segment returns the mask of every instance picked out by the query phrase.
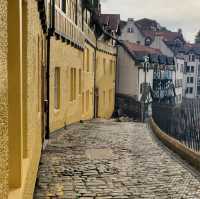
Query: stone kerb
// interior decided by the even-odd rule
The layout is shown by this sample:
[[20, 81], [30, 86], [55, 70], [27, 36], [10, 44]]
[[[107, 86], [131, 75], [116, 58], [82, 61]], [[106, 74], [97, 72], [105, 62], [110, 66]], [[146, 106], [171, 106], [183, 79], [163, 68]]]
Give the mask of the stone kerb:
[[188, 162], [188, 163], [194, 167], [199, 171], [200, 171], [200, 153], [195, 152], [190, 149], [183, 144], [181, 143], [177, 140], [171, 137], [161, 130], [154, 121], [152, 117], [149, 121], [149, 124], [153, 132], [159, 139], [160, 140], [169, 148], [176, 153], [182, 158]]

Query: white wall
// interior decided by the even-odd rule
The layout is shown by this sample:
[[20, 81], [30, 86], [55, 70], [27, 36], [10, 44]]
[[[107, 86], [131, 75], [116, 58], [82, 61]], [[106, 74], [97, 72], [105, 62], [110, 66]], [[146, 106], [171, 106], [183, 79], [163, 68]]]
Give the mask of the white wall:
[[119, 94], [123, 94], [128, 95], [134, 97], [136, 97], [136, 100], [138, 100], [136, 96], [138, 96], [139, 91], [138, 88], [138, 69], [135, 65], [135, 62], [123, 48], [124, 47], [118, 47], [118, 51], [117, 76], [117, 93]]
[[[185, 72], [184, 75], [184, 89], [183, 93], [186, 98], [193, 99], [197, 97], [197, 89], [198, 73], [198, 67], [200, 63], [199, 59], [195, 59], [195, 61], [193, 61], [189, 60], [189, 56], [192, 55], [192, 54], [188, 55], [185, 55], [185, 61], [187, 62], [187, 66], [193, 66], [194, 68], [194, 72]], [[191, 78], [189, 77], [193, 77], [194, 81], [193, 83], [189, 83], [187, 82], [187, 78]], [[186, 93], [186, 89], [189, 88], [193, 88], [193, 93]]]
[[161, 52], [165, 55], [170, 57], [174, 57], [174, 54], [167, 46], [163, 41], [162, 37], [158, 36], [156, 36], [154, 41], [152, 42], [151, 47], [154, 48], [160, 49]]
[[[134, 20], [131, 20], [129, 19], [126, 25], [121, 31], [121, 36], [119, 38], [120, 40], [127, 41], [134, 43], [137, 43], [139, 41], [141, 45], [144, 45], [145, 41], [145, 39], [135, 24]], [[131, 33], [128, 32], [128, 28], [132, 28], [133, 30], [133, 32]]]
[[[116, 84], [118, 94], [122, 94], [134, 97], [136, 100], [140, 101], [141, 97], [142, 97], [142, 93], [140, 93], [140, 88], [141, 84], [145, 82], [145, 73], [143, 69], [138, 67], [140, 67], [143, 65], [136, 65], [135, 62], [129, 54], [125, 51], [123, 47], [119, 47], [118, 50], [118, 54], [117, 73], [117, 86]], [[147, 72], [146, 75], [146, 82], [153, 86], [153, 69], [152, 69]]]
[[[177, 95], [176, 98], [176, 103], [179, 104], [183, 101], [182, 100], [184, 90], [183, 86], [184, 88], [184, 80], [183, 76], [184, 68], [184, 58], [178, 57], [180, 58], [175, 58], [175, 63], [176, 71], [173, 76], [174, 76], [173, 78], [173, 82], [175, 82], [175, 86], [176, 94]], [[177, 87], [176, 84], [177, 82], [178, 84], [178, 80], [180, 83], [180, 81], [182, 82], [182, 86], [181, 87]]]

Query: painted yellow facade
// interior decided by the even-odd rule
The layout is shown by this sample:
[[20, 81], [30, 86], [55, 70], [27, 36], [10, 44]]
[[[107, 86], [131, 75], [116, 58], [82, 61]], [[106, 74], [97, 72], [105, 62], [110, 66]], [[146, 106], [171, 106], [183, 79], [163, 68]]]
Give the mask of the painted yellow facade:
[[110, 118], [112, 115], [114, 110], [115, 100], [115, 81], [116, 75], [115, 77], [116, 67], [116, 56], [115, 58], [116, 50], [114, 49], [108, 49], [107, 53], [106, 54], [104, 50], [109, 47], [109, 45], [100, 41], [99, 40], [97, 44], [96, 61], [96, 101], [97, 105], [96, 116], [100, 118]]
[[[46, 117], [44, 109], [44, 101], [46, 96], [46, 92], [47, 42], [46, 38], [47, 34], [43, 32], [40, 13], [38, 10], [38, 1], [34, 0], [19, 0], [15, 1], [7, 0], [0, 0], [0, 112], [0, 199], [28, 199], [32, 198], [37, 175], [37, 171], [41, 153], [45, 131], [45, 121]], [[70, 5], [66, 7], [66, 14], [61, 7], [61, 1], [57, 0], [55, 14], [55, 31], [50, 39], [50, 84], [49, 88], [50, 94], [49, 104], [50, 126], [50, 133], [72, 123], [78, 122], [82, 120], [90, 120], [95, 117], [110, 118], [114, 110], [115, 78], [116, 52], [114, 47], [102, 41], [97, 41], [93, 32], [89, 27], [89, 14], [85, 14], [77, 19], [74, 14], [76, 9], [74, 5], [75, 1], [71, 0]], [[47, 22], [50, 23], [48, 20], [49, 7], [47, 5], [46, 10]], [[63, 38], [61, 32], [68, 37]], [[50, 1], [46, 1], [46, 6]], [[82, 16], [84, 19], [82, 24]], [[94, 102], [98, 99], [98, 103]], [[80, 6], [78, 9], [81, 12]]]

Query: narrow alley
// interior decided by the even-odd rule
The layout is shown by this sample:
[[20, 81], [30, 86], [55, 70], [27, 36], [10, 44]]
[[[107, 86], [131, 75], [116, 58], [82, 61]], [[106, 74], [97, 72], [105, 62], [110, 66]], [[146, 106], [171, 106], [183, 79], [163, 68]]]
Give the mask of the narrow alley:
[[51, 135], [50, 142], [42, 156], [38, 176], [39, 178], [36, 187], [34, 197], [36, 199], [52, 198], [67, 199], [136, 199], [144, 198], [153, 199], [196, 199], [200, 198], [200, 181], [199, 174], [178, 157], [159, 142], [145, 124], [108, 121], [104, 120], [95, 120], [92, 122], [72, 125], [65, 130], [61, 130]]

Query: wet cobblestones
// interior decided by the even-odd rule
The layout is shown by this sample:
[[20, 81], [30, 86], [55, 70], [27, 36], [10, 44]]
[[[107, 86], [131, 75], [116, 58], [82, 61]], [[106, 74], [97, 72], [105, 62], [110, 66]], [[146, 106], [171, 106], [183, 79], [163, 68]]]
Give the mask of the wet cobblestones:
[[156, 140], [150, 131], [144, 124], [134, 123], [118, 123], [110, 121], [92, 121], [94, 122], [72, 125], [66, 130], [62, 130], [53, 134], [45, 152], [43, 153], [39, 170], [39, 177], [34, 196], [35, 199], [48, 199], [52, 198], [65, 199], [138, 199], [142, 198], [151, 199], [200, 199], [200, 181], [199, 174], [191, 169], [188, 165], [181, 160]]

